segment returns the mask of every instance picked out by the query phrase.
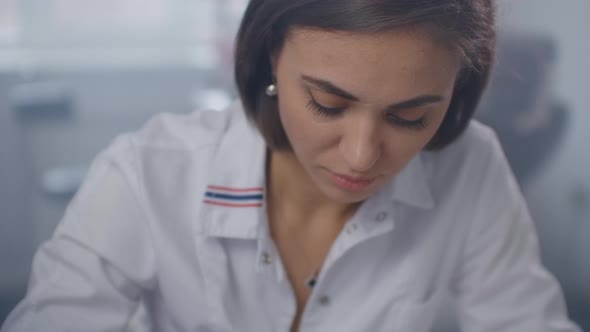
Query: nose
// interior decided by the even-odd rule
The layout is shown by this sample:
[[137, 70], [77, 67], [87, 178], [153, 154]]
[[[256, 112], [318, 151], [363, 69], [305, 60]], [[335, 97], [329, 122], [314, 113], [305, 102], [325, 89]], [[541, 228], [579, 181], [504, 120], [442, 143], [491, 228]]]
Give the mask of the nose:
[[381, 156], [382, 146], [379, 133], [378, 123], [373, 119], [367, 117], [362, 119], [354, 119], [352, 123], [346, 129], [341, 138], [339, 148], [340, 152], [348, 166], [350, 171], [357, 173], [366, 173], [371, 170]]

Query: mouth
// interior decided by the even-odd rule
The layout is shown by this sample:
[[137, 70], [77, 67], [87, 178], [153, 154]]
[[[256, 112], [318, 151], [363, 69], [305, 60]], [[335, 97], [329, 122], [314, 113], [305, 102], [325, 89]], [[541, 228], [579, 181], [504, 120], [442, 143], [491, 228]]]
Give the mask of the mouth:
[[375, 181], [376, 177], [371, 178], [367, 177], [360, 177], [337, 173], [329, 170], [328, 171], [334, 183], [340, 187], [347, 190], [352, 191], [357, 191], [365, 189], [371, 185]]

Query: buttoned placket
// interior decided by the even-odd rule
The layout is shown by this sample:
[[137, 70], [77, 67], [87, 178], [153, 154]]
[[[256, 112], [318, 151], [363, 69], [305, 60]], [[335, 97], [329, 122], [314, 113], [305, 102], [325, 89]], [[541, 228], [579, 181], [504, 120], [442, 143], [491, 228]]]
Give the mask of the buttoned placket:
[[267, 227], [266, 220], [261, 221], [258, 238], [257, 261], [257, 270], [261, 277], [265, 287], [272, 287], [277, 289], [267, 293], [273, 297], [267, 299], [265, 305], [271, 306], [276, 315], [271, 318], [276, 319], [273, 325], [280, 327], [280, 330], [289, 331], [293, 320], [296, 314], [296, 298], [291, 286], [286, 275], [285, 269], [276, 246], [271, 238]]
[[394, 227], [392, 203], [384, 204], [382, 200], [375, 200], [363, 205], [353, 217], [346, 225], [334, 243], [326, 259], [313, 291], [311, 294], [301, 319], [300, 331], [313, 330], [316, 322], [321, 319], [322, 311], [325, 308], [329, 308], [333, 302], [338, 300], [337, 290], [330, 288], [330, 269], [337, 261], [343, 257], [348, 250], [352, 250], [355, 246], [376, 236], [392, 231]]
[[[272, 303], [273, 306], [281, 306], [281, 311], [278, 318], [279, 324], [285, 331], [289, 330], [296, 313], [296, 301], [295, 294], [290, 283], [287, 278], [285, 269], [282, 263], [277, 248], [263, 225], [258, 241], [257, 268], [264, 278], [269, 278], [274, 280], [264, 280], [270, 285], [267, 287], [279, 287], [277, 294], [281, 294], [281, 298], [277, 297]], [[314, 312], [314, 320], [321, 318], [321, 309], [329, 307], [331, 303], [331, 295], [327, 292], [322, 293], [322, 286], [318, 283], [311, 293], [301, 318], [300, 330], [303, 331], [305, 325], [311, 326], [312, 322], [309, 318], [313, 318], [306, 312]], [[318, 279], [321, 280], [321, 274]]]
[[[371, 199], [363, 204], [355, 214], [347, 223], [332, 246], [318, 277], [318, 281], [311, 293], [301, 318], [300, 330], [313, 329], [321, 319], [322, 311], [329, 308], [333, 302], [338, 300], [337, 290], [331, 289], [329, 279], [330, 267], [343, 257], [346, 252], [361, 243], [381, 234], [391, 231], [394, 227], [392, 204], [389, 197], [378, 196]], [[266, 305], [273, 305], [279, 310], [277, 320], [278, 326], [284, 327], [285, 331], [289, 329], [296, 312], [296, 298], [291, 285], [287, 278], [285, 269], [282, 263], [279, 252], [270, 235], [266, 215], [262, 215], [263, 220], [259, 223], [256, 268], [266, 286], [264, 287], [277, 287], [277, 291], [271, 293], [277, 295]]]
[[346, 225], [343, 231], [334, 244], [332, 249], [326, 258], [325, 265], [326, 270], [347, 252], [357, 245], [372, 238], [386, 233], [391, 231], [396, 227], [393, 218], [393, 203], [384, 203], [382, 199], [368, 202], [360, 208], [358, 212]]

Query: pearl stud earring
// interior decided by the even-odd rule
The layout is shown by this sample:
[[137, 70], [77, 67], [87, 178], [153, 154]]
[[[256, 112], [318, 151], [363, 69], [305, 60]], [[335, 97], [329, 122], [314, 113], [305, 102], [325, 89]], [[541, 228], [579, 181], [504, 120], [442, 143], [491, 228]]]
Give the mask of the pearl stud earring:
[[267, 96], [272, 97], [276, 97], [277, 95], [277, 86], [275, 84], [271, 84], [266, 88], [266, 92]]

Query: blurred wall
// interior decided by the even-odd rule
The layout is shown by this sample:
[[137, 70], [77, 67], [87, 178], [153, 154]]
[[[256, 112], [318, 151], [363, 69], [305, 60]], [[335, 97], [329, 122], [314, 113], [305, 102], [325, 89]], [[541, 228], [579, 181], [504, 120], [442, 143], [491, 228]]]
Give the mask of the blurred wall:
[[[590, 39], [588, 35], [590, 31], [590, 0], [502, 0], [500, 4], [499, 24], [504, 29], [520, 30], [546, 34], [553, 37], [558, 46], [558, 68], [555, 79], [557, 92], [562, 99], [566, 101], [573, 113], [574, 119], [566, 138], [566, 143], [555, 158], [559, 163], [551, 165], [549, 169], [553, 172], [561, 170], [560, 176], [568, 177], [568, 174], [579, 173], [582, 169], [586, 170], [586, 181], [590, 181], [590, 148], [588, 144], [590, 140], [590, 113], [588, 105], [590, 70]], [[570, 179], [567, 181], [578, 181], [584, 179]], [[562, 182], [567, 179], [563, 178], [556, 185]]]
[[590, 68], [590, 0], [501, 0], [500, 5], [500, 26], [504, 29], [514, 31], [525, 31], [551, 36], [557, 46], [557, 66], [554, 79], [554, 87], [557, 98], [561, 100], [569, 113], [568, 128], [552, 158], [537, 175], [535, 179], [525, 190], [530, 209], [538, 227], [545, 263], [560, 280], [565, 290], [571, 314], [582, 324], [585, 329], [590, 329], [590, 110], [588, 106]]

